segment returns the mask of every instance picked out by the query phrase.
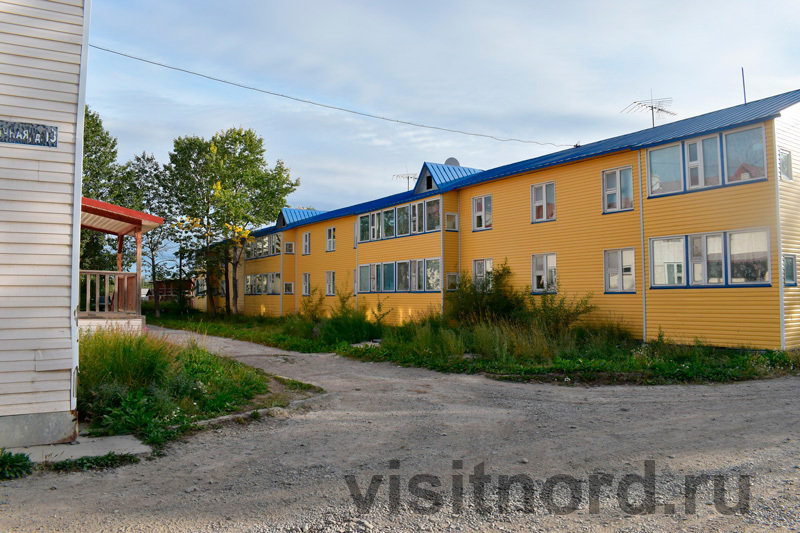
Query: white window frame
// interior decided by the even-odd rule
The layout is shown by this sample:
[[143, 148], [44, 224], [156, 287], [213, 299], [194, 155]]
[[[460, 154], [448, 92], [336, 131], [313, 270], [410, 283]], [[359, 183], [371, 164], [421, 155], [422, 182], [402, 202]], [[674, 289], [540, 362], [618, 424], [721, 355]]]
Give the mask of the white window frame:
[[294, 293], [294, 283], [292, 282], [284, 282], [284, 294], [289, 295], [293, 295]]
[[335, 251], [336, 247], [336, 228], [337, 227], [334, 226], [326, 228], [326, 252], [330, 252]]
[[450, 292], [458, 290], [458, 286], [460, 279], [460, 273], [446, 273], [446, 282], [445, 286], [446, 290]]
[[[635, 247], [626, 247], [628, 248], [610, 249], [603, 250], [604, 290], [607, 293], [636, 293], [636, 272]], [[634, 260], [629, 266], [631, 270], [630, 273], [633, 279], [633, 289], [625, 289], [624, 284], [625, 270], [626, 266], [623, 259], [626, 251], [634, 252]], [[617, 260], [618, 270], [617, 274], [619, 282], [616, 289], [610, 287], [609, 278], [612, 273], [608, 265], [607, 257], [612, 254], [616, 254]]]
[[[531, 192], [530, 196], [531, 204], [531, 222], [536, 223], [552, 221], [556, 219], [556, 200], [555, 181], [548, 181], [531, 185]], [[547, 186], [553, 185], [553, 198], [554, 210], [552, 218], [547, 216]], [[536, 202], [535, 197], [536, 190], [541, 188], [543, 192], [542, 197], [543, 198], [542, 202]], [[542, 206], [543, 218], [536, 218], [536, 207], [540, 205]]]
[[[358, 292], [359, 294], [372, 292], [371, 289], [371, 280], [372, 276], [371, 269], [371, 265], [367, 264], [365, 265], [359, 265], [358, 270], [358, 281], [359, 279]], [[366, 282], [367, 286], [366, 290], [362, 290], [361, 282], [363, 275], [363, 269], [366, 269]]]
[[[492, 229], [492, 222], [487, 227], [486, 222], [486, 199], [489, 198], [493, 207], [493, 202], [491, 202], [492, 195], [490, 194], [478, 196], [472, 198], [472, 227], [473, 231], [480, 231]], [[488, 210], [490, 221], [492, 218], [492, 210]], [[478, 217], [481, 216], [481, 225], [478, 224]], [[480, 199], [481, 207], [479, 210], [477, 206]]]
[[[429, 232], [440, 231], [442, 224], [443, 220], [442, 211], [442, 203], [441, 198], [434, 198], [425, 201], [424, 204], [425, 222], [424, 231]], [[431, 222], [430, 218], [427, 213], [428, 204], [432, 204], [433, 203], [437, 203], [439, 207], [438, 225], [434, 228], [428, 228]], [[440, 281], [441, 284], [441, 278]]]
[[[381, 283], [380, 292], [396, 292], [396, 264], [393, 262], [380, 263], [381, 273]], [[393, 283], [394, 287], [391, 289], [386, 288], [386, 278], [385, 274], [386, 270], [385, 267], [391, 265], [393, 273]]]
[[[548, 253], [532, 254], [531, 258], [532, 274], [532, 292], [536, 294], [551, 293], [557, 293], [558, 281], [557, 265], [558, 265], [556, 253], [552, 252]], [[555, 280], [551, 283], [549, 279], [549, 272], [551, 268], [550, 262], [552, 257], [555, 261]], [[543, 290], [536, 287], [536, 279], [539, 272], [543, 276], [544, 286]], [[536, 271], [536, 259], [539, 257], [543, 257], [544, 261], [544, 269], [540, 271]]]
[[[722, 142], [723, 146], [722, 153], [722, 160], [724, 163], [724, 167], [723, 183], [727, 185], [734, 184], [747, 183], [753, 181], [760, 181], [768, 179], [768, 160], [766, 152], [767, 145], [766, 140], [766, 129], [763, 123], [759, 124], [751, 125], [723, 132]], [[728, 177], [728, 153], [727, 140], [728, 136], [734, 134], [753, 129], [761, 129], [762, 145], [764, 148], [762, 155], [764, 163], [764, 177], [743, 179], [731, 182]]]
[[493, 258], [485, 258], [473, 260], [473, 281], [476, 285], [483, 282], [486, 278], [488, 273], [493, 272]]
[[[411, 292], [411, 265], [410, 261], [406, 260], [407, 261], [397, 261], [395, 268], [395, 292]], [[400, 290], [398, 282], [399, 280], [399, 267], [401, 264], [405, 264], [408, 270], [408, 287]]]
[[370, 292], [376, 293], [380, 292], [381, 286], [381, 267], [380, 263], [374, 263], [370, 265]]
[[[725, 259], [727, 266], [726, 270], [727, 280], [727, 286], [762, 286], [771, 285], [772, 281], [771, 254], [771, 237], [769, 228], [749, 228], [747, 229], [735, 230], [726, 232], [725, 251]], [[766, 237], [767, 251], [766, 250], [767, 263], [766, 281], [744, 282], [735, 282], [732, 273], [733, 265], [731, 259], [731, 251], [732, 253], [731, 241], [734, 235], [743, 234], [748, 233], [765, 233]]]
[[284, 253], [289, 255], [293, 255], [295, 252], [294, 246], [294, 242], [290, 242], [288, 241], [284, 243]]
[[[792, 153], [789, 149], [779, 148], [778, 151], [778, 173], [781, 180], [788, 181], [793, 181], [793, 174]], [[788, 160], [788, 174], [784, 174], [784, 168], [783, 161], [784, 155]]]
[[[658, 146], [648, 149], [646, 153], [646, 165], [647, 175], [648, 197], [655, 197], [681, 193], [685, 191], [685, 177], [683, 169], [683, 150], [681, 142], [677, 142]], [[653, 192], [651, 161], [651, 153], [653, 152], [678, 147], [679, 160], [677, 163], [681, 169], [680, 189], [675, 191], [661, 192]]]
[[310, 296], [311, 291], [310, 288], [310, 273], [302, 273], [301, 278], [301, 286], [302, 296]]
[[[602, 173], [602, 185], [603, 213], [612, 213], [626, 211], [631, 211], [635, 207], [622, 207], [622, 170], [631, 170], [631, 201], [635, 204], [633, 189], [633, 175], [632, 166], [629, 165], [605, 170]], [[608, 198], [609, 194], [617, 194], [617, 208], [608, 208]], [[610, 174], [615, 174], [617, 184], [615, 188], [611, 188], [607, 187], [607, 179]]]
[[425, 292], [425, 282], [426, 276], [425, 263], [424, 259], [409, 260], [410, 286], [410, 292]]
[[413, 234], [417, 234], [424, 233], [425, 229], [424, 221], [425, 217], [425, 206], [424, 202], [418, 202], [410, 204], [411, 210], [410, 218], [411, 232]]
[[[683, 158], [685, 162], [683, 171], [684, 175], [685, 187], [689, 190], [698, 190], [711, 187], [717, 187], [723, 185], [722, 177], [723, 171], [722, 158], [722, 153], [720, 149], [720, 139], [718, 134], [695, 138], [684, 141], [684, 145]], [[719, 177], [718, 175], [719, 183], [715, 184], [707, 184], [705, 173], [705, 159], [706, 157], [703, 142], [712, 138], [716, 143], [716, 153]], [[690, 162], [690, 144], [697, 144], [698, 158], [697, 162]], [[697, 168], [699, 184], [692, 187], [691, 178], [691, 168]]]
[[376, 240], [380, 240], [382, 233], [381, 229], [382, 221], [381, 212], [370, 213], [370, 240], [374, 241]]
[[[434, 258], [426, 258], [424, 261], [425, 282], [424, 286], [425, 288], [425, 292], [442, 292], [442, 269], [441, 258], [436, 257]], [[438, 275], [438, 282], [439, 288], [429, 288], [428, 278], [427, 274], [428, 270], [428, 264], [435, 261], [437, 263]]]
[[[709, 286], [713, 287], [726, 285], [726, 259], [725, 254], [726, 238], [724, 232], [707, 232], [709, 233], [693, 234], [688, 235], [687, 245], [688, 255], [686, 259], [687, 264], [685, 273], [688, 277], [690, 286]], [[708, 237], [719, 237], [721, 241], [722, 251], [722, 278], [720, 282], [712, 283], [708, 281], [708, 258], [707, 243]], [[696, 261], [693, 255], [693, 244], [691, 239], [700, 238], [702, 244], [700, 261]], [[701, 264], [701, 281], [695, 281], [694, 276], [694, 270], [695, 264]]]
[[[650, 273], [650, 286], [661, 288], [677, 288], [686, 287], [687, 273], [687, 266], [686, 247], [687, 239], [686, 235], [671, 235], [673, 236], [654, 237], [649, 239]], [[681, 240], [681, 262], [667, 261], [663, 263], [665, 267], [665, 280], [669, 279], [668, 265], [672, 265], [674, 270], [676, 266], [680, 266], [680, 272], [675, 271], [674, 274], [677, 281], [679, 275], [681, 280], [673, 284], [666, 283], [660, 284], [656, 284], [655, 279], [654, 244], [657, 241], [679, 239]]]
[[458, 213], [445, 213], [445, 231], [458, 231]]
[[[784, 254], [782, 259], [783, 279], [784, 286], [790, 287], [794, 287], [798, 285], [797, 280], [797, 258], [796, 254]], [[793, 278], [792, 282], [787, 279], [787, 275], [786, 262], [787, 258], [791, 258], [792, 262], [792, 267], [791, 271]]]
[[[396, 235], [396, 213], [394, 208], [389, 209], [381, 211], [381, 225], [382, 237], [383, 239], [394, 238]], [[386, 234], [386, 218], [385, 214], [390, 211], [392, 214], [392, 235], [390, 236]]]
[[[370, 214], [359, 215], [357, 223], [358, 224], [357, 231], [357, 238], [359, 243], [364, 242], [369, 242], [370, 240], [371, 229], [370, 222]], [[368, 229], [367, 234], [367, 238], [362, 240], [361, 237], [361, 220], [365, 218], [367, 219], [367, 227]]]
[[[407, 205], [396, 207], [395, 218], [395, 233], [397, 237], [410, 235], [411, 233], [412, 222], [411, 221], [411, 204]], [[398, 219], [399, 221], [399, 211], [403, 209], [407, 211], [408, 225], [408, 232], [400, 233], [399, 228]]]
[[335, 271], [326, 271], [326, 287], [325, 285], [326, 296], [336, 296], [336, 288]]
[[310, 232], [306, 232], [302, 234], [302, 255], [310, 255], [311, 252], [310, 247], [310, 237], [311, 233]]

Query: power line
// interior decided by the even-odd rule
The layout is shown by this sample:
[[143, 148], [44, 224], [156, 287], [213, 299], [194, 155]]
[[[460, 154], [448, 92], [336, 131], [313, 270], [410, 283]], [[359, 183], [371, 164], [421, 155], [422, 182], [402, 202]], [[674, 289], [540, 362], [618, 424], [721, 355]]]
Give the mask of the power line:
[[348, 113], [368, 118], [386, 121], [416, 127], [437, 130], [471, 136], [487, 138], [502, 142], [517, 142], [544, 146], [569, 147], [573, 145], [567, 145], [512, 138], [502, 138], [491, 135], [416, 123], [377, 115], [322, 103], [246, 85], [205, 74], [151, 60], [96, 45], [90, 43], [90, 47], [131, 59], [192, 75], [229, 85], [257, 92], [319, 107]]

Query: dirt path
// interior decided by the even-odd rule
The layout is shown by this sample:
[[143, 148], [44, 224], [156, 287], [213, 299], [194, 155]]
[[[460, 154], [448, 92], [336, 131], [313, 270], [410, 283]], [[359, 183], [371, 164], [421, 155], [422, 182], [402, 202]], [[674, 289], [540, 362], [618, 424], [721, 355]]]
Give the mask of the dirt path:
[[[204, 340], [208, 348], [269, 372], [319, 385], [328, 392], [285, 414], [244, 426], [233, 424], [196, 434], [173, 446], [164, 457], [111, 471], [62, 475], [49, 473], [0, 484], [0, 531], [183, 531], [362, 530], [501, 531], [561, 530], [623, 531], [800, 529], [800, 378], [786, 378], [726, 385], [651, 387], [571, 387], [497, 382], [480, 376], [448, 375], [380, 363], [363, 363], [328, 354], [297, 354], [243, 342], [210, 337]], [[616, 483], [626, 474], [645, 475], [644, 461], [655, 460], [657, 504], [654, 514], [633, 516], [620, 510], [615, 491], [602, 490], [599, 514], [589, 514], [587, 478], [598, 471], [613, 474]], [[735, 485], [740, 474], [752, 475], [749, 513], [729, 517], [718, 512], [706, 490], [697, 497], [697, 514], [685, 515], [682, 491], [684, 475], [726, 474], [733, 504], [736, 500]], [[535, 513], [522, 513], [521, 498], [512, 497], [511, 511], [499, 513], [495, 496], [499, 475], [527, 474], [533, 481]], [[430, 502], [409, 496], [408, 480], [417, 473], [437, 476], [444, 499], [442, 509], [428, 516], [412, 511], [412, 505]], [[561, 517], [548, 512], [545, 502], [565, 506], [568, 486], [561, 483], [550, 500], [542, 496], [542, 483], [556, 473], [574, 477], [582, 499], [579, 510]], [[358, 515], [344, 476], [351, 475], [365, 495], [372, 476], [383, 475], [370, 513]], [[478, 463], [484, 463], [493, 511], [481, 516], [468, 478]], [[400, 476], [400, 513], [389, 513], [389, 476]], [[463, 475], [463, 512], [453, 513], [452, 475]], [[642, 492], [634, 484], [630, 501], [636, 503]], [[169, 336], [182, 341], [189, 333], [169, 331]], [[461, 470], [452, 468], [456, 460], [464, 461]], [[399, 468], [390, 469], [390, 460], [399, 460]]]

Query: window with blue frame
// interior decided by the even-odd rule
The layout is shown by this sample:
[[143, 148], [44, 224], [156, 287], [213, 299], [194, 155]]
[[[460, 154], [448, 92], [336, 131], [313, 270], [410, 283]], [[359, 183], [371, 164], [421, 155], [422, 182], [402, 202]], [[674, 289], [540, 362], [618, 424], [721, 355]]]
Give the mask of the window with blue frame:
[[632, 167], [615, 169], [603, 171], [603, 184], [604, 198], [603, 211], [607, 213], [633, 209], [634, 205], [633, 194], [633, 190]]
[[605, 292], [635, 292], [635, 269], [634, 267], [635, 255], [633, 248], [605, 250], [604, 253]]
[[382, 285], [381, 290], [384, 292], [393, 292], [395, 289], [395, 263], [383, 263], [382, 266]]

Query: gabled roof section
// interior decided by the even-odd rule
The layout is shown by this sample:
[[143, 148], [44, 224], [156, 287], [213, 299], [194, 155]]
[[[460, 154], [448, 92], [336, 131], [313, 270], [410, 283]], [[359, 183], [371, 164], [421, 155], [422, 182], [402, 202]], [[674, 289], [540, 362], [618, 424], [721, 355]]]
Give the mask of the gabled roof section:
[[531, 159], [499, 167], [450, 182], [442, 189], [449, 190], [491, 180], [625, 150], [636, 150], [718, 132], [724, 130], [765, 121], [780, 116], [781, 111], [800, 102], [800, 89], [716, 111], [628, 134], [603, 140]]
[[290, 208], [283, 208], [279, 216], [275, 225], [278, 227], [284, 227], [287, 225], [324, 213], [324, 211], [310, 209]]
[[124, 235], [133, 234], [139, 227], [144, 234], [162, 225], [165, 219], [157, 216], [101, 201], [82, 197], [81, 202], [81, 227], [87, 229], [114, 235]]
[[417, 194], [441, 188], [447, 184], [468, 176], [481, 172], [483, 170], [466, 167], [427, 162], [424, 162], [413, 191]]

